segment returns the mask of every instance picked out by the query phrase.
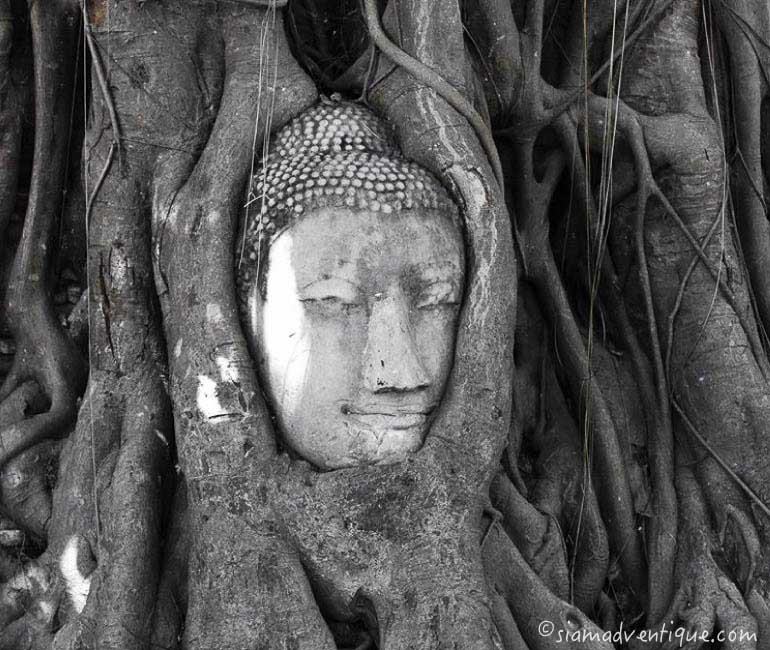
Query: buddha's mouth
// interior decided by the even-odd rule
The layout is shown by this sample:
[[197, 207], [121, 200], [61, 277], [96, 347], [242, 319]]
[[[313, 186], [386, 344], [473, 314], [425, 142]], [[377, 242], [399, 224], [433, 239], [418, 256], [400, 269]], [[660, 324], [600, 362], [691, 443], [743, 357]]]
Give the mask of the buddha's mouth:
[[355, 404], [346, 403], [342, 405], [341, 411], [354, 423], [365, 428], [376, 431], [404, 431], [424, 429], [435, 407], [435, 404], [416, 403], [386, 404], [381, 403]]
[[408, 430], [424, 427], [428, 419], [428, 414], [420, 412], [403, 412], [393, 413], [371, 412], [359, 412], [349, 411], [348, 415], [353, 421], [373, 430]]

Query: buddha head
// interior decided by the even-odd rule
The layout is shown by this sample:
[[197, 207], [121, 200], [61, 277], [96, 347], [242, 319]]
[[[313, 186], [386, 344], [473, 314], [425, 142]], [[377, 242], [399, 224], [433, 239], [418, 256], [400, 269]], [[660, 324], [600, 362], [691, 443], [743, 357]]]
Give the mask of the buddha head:
[[421, 447], [443, 393], [453, 363], [456, 328], [464, 286], [465, 254], [458, 208], [440, 183], [425, 170], [401, 157], [384, 124], [366, 108], [348, 102], [324, 100], [284, 127], [274, 136], [265, 162], [255, 175], [251, 214], [245, 216], [237, 263], [238, 295], [246, 334], [284, 447], [322, 469], [397, 462]]

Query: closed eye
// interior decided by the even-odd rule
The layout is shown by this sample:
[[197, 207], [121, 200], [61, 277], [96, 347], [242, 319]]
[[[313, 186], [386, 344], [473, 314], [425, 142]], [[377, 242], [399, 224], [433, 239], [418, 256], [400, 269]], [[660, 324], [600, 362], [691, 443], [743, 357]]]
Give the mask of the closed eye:
[[416, 304], [417, 309], [429, 309], [441, 306], [455, 306], [460, 304], [461, 294], [460, 288], [454, 283], [449, 281], [437, 281], [423, 288], [417, 299]]
[[358, 286], [351, 282], [345, 279], [337, 277], [330, 277], [317, 280], [302, 288], [300, 298], [303, 303], [320, 303], [353, 305], [361, 303], [361, 293]]

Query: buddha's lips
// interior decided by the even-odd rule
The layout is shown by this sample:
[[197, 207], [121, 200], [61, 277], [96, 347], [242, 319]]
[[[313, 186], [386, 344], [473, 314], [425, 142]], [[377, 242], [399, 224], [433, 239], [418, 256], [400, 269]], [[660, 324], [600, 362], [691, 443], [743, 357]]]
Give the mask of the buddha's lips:
[[400, 412], [396, 413], [368, 412], [360, 412], [350, 411], [348, 414], [351, 419], [360, 423], [374, 430], [407, 430], [417, 428], [424, 426], [428, 418], [428, 414], [423, 412]]

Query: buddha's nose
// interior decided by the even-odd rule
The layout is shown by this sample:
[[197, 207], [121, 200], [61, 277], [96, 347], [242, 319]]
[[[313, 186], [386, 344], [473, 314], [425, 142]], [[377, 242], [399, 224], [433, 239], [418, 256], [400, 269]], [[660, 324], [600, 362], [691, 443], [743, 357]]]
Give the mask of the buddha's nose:
[[427, 372], [420, 361], [411, 329], [406, 297], [399, 291], [375, 301], [370, 317], [367, 342], [364, 352], [364, 383], [369, 390], [376, 393], [417, 390], [428, 386], [430, 382]]

